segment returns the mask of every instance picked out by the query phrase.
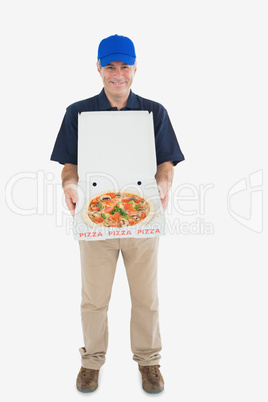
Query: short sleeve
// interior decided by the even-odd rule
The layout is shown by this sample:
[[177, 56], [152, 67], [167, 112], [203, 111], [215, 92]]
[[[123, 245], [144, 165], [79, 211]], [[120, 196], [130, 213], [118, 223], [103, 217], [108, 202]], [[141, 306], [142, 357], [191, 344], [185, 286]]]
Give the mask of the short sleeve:
[[163, 106], [159, 104], [159, 108], [154, 112], [155, 138], [157, 162], [158, 165], [165, 162], [169, 161], [173, 162], [174, 166], [180, 162], [184, 160], [184, 156], [181, 150], [175, 133], [168, 115], [167, 110]]
[[50, 160], [56, 161], [62, 164], [69, 163], [77, 165], [77, 159], [78, 137], [78, 114], [73, 111], [71, 107], [68, 107], [62, 122], [54, 147]]

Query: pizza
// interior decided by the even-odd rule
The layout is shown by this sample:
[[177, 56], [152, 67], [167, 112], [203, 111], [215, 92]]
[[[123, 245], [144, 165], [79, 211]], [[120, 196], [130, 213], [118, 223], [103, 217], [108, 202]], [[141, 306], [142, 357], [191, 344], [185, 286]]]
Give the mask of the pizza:
[[139, 224], [144, 224], [151, 219], [154, 208], [152, 203], [150, 200], [146, 200], [139, 195], [126, 192], [107, 192], [94, 197], [86, 205], [82, 214], [83, 220], [91, 226], [93, 224], [106, 227], [114, 227], [133, 226]]

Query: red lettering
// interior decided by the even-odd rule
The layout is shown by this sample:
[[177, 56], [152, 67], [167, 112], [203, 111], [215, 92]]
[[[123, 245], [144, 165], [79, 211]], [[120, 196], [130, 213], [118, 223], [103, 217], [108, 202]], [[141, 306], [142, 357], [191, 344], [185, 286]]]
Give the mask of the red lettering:
[[131, 231], [129, 229], [126, 234], [129, 235], [127, 234], [131, 234]]
[[[97, 237], [102, 236], [104, 235], [100, 232], [86, 232], [82, 233], [79, 233], [79, 237], [81, 238], [82, 237], [88, 237], [86, 238], [93, 237]], [[113, 233], [114, 232], [109, 232], [109, 235]]]
[[157, 229], [156, 228], [155, 233], [160, 233], [160, 231], [161, 230]]

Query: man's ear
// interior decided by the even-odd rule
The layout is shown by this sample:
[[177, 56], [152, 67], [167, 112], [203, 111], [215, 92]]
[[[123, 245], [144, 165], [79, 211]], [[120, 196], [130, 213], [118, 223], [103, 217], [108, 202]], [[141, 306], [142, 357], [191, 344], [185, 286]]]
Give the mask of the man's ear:
[[101, 75], [101, 69], [100, 69], [98, 61], [97, 60], [97, 64], [96, 62], [97, 69], [100, 75]]

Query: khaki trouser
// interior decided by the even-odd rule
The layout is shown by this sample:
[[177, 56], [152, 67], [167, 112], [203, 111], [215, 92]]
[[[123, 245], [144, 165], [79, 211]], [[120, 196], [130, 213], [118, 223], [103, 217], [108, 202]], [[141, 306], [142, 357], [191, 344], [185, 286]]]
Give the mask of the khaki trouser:
[[80, 249], [82, 273], [82, 292], [81, 313], [84, 342], [84, 347], [80, 348], [82, 360], [82, 366], [86, 368], [98, 369], [104, 364], [108, 343], [107, 313], [119, 252], [121, 250], [129, 283], [132, 306], [131, 313], [131, 347], [133, 354], [133, 359], [142, 366], [158, 364], [160, 359], [161, 341], [159, 329], [158, 310], [157, 277], [157, 269], [158, 237], [139, 239], [114, 239], [91, 241], [79, 241]]

